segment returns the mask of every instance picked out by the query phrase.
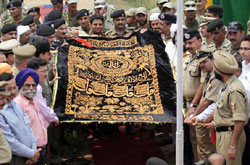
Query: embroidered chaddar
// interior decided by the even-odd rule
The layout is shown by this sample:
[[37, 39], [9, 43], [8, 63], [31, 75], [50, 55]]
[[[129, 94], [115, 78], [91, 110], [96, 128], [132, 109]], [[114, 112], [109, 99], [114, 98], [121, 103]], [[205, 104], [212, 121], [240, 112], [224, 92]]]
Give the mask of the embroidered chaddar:
[[94, 47], [88, 48], [74, 40], [69, 41], [69, 45], [64, 46], [60, 48], [57, 61], [58, 75], [61, 79], [59, 79], [55, 105], [55, 110], [62, 119], [71, 119], [83, 121], [104, 122], [175, 122], [175, 85], [171, 69], [168, 58], [164, 50], [164, 45], [161, 40], [159, 34], [152, 32], [147, 32], [143, 34], [136, 33], [127, 38], [83, 38]]

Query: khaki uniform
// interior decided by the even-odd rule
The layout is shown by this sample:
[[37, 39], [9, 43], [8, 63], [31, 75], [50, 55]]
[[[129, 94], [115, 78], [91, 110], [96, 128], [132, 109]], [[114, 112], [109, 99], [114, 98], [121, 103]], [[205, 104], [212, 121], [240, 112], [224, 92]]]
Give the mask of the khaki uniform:
[[216, 49], [215, 45], [212, 41], [210, 44], [207, 43], [206, 38], [202, 38], [202, 47], [206, 49]]
[[[196, 59], [196, 56], [192, 55], [191, 54], [184, 63], [184, 74], [183, 72], [184, 78], [184, 82], [183, 95], [185, 99], [186, 103], [185, 102], [186, 111], [187, 111], [195, 95], [197, 90], [201, 83], [203, 83], [205, 80], [205, 74], [203, 74], [199, 68], [199, 65]], [[194, 155], [194, 161], [198, 163], [197, 145], [196, 137], [195, 128], [194, 126], [190, 126], [190, 137], [192, 145], [192, 147]]]
[[11, 160], [11, 149], [1, 129], [0, 130], [0, 164], [2, 164], [9, 163]]
[[81, 26], [79, 26], [77, 27], [78, 31], [78, 36], [88, 36], [89, 34], [83, 30]]
[[[248, 105], [247, 96], [245, 92], [244, 88], [241, 82], [237, 79], [235, 75], [232, 75], [223, 86], [218, 96], [216, 104], [216, 110], [214, 116], [214, 121], [218, 129], [221, 126], [234, 126], [234, 121], [241, 121], [245, 122], [246, 125], [248, 121]], [[233, 130], [228, 130], [230, 131], [216, 132], [216, 146], [217, 152], [222, 154], [226, 159], [227, 163], [227, 165], [241, 165], [241, 161], [242, 155], [244, 151], [245, 146], [246, 138], [244, 130], [242, 132], [239, 138], [236, 150], [236, 159], [234, 160], [229, 160], [228, 157], [228, 151], [231, 141], [233, 134]]]
[[[197, 149], [199, 161], [201, 161], [205, 162], [208, 157], [208, 156], [212, 154], [214, 150], [214, 147], [211, 142], [210, 130], [202, 126], [197, 125], [196, 128], [197, 147]], [[207, 99], [213, 101], [211, 102], [216, 102], [216, 98], [218, 93], [221, 88], [222, 84], [222, 82], [216, 79], [213, 72], [211, 72], [207, 74], [203, 88], [202, 99]]]
[[14, 77], [19, 73], [19, 69], [14, 65], [12, 67], [12, 73]]
[[20, 25], [22, 21], [25, 17], [23, 14], [22, 17], [20, 21], [16, 22], [14, 20], [12, 16], [11, 16], [3, 22], [4, 26], [6, 24], [13, 24]]
[[113, 29], [107, 32], [106, 32], [105, 36], [108, 37], [112, 38], [119, 37], [129, 37], [132, 33], [132, 32], [126, 29], [125, 30], [123, 34], [119, 34], [115, 31], [114, 27]]
[[115, 11], [114, 8], [112, 8], [108, 6], [107, 5], [106, 16], [104, 23], [104, 32], [106, 32], [113, 28], [113, 22], [111, 16], [110, 18], [111, 13], [113, 13]]
[[235, 60], [242, 62], [242, 58], [239, 52], [239, 49], [235, 50], [233, 49], [232, 48], [230, 53], [237, 59]]
[[222, 50], [230, 53], [231, 49], [231, 42], [227, 39], [225, 37], [225, 39], [222, 44], [219, 48], [216, 49], [218, 50]]
[[8, 10], [6, 8], [8, 2], [6, 1], [8, 0], [1, 0], [0, 3], [0, 11], [1, 15], [4, 11]]
[[78, 27], [79, 25], [77, 21], [73, 15], [73, 17], [69, 16], [67, 11], [66, 10], [63, 14], [63, 19], [64, 17], [67, 26], [72, 27]]

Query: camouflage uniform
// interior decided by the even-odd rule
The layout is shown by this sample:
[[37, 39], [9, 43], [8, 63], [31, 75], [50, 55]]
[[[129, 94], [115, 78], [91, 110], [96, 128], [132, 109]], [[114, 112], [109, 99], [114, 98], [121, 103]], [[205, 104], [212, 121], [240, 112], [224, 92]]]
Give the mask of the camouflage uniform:
[[115, 31], [114, 27], [113, 29], [108, 31], [109, 32], [106, 32], [105, 36], [108, 37], [112, 38], [119, 37], [128, 37], [133, 33], [127, 29], [126, 28], [123, 34], [119, 34]]
[[68, 12], [66, 10], [63, 14], [63, 19], [64, 17], [67, 26], [72, 27], [78, 27], [79, 25], [77, 21], [73, 15], [73, 17], [69, 16]]

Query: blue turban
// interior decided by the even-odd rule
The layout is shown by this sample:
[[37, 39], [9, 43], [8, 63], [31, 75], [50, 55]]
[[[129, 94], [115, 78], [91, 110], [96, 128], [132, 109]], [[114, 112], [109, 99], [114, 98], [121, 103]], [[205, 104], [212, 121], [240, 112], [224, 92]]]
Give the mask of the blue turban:
[[25, 68], [21, 70], [16, 76], [16, 85], [17, 85], [19, 90], [20, 90], [29, 76], [31, 76], [35, 82], [37, 86], [39, 83], [39, 76], [36, 71], [32, 70], [34, 69], [27, 68]]

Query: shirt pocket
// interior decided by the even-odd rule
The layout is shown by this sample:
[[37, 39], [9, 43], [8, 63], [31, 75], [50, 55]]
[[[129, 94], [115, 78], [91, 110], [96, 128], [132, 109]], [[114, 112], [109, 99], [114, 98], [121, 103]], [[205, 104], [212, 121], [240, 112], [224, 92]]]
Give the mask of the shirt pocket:
[[190, 76], [195, 77], [199, 77], [200, 76], [200, 72], [198, 68], [198, 66], [191, 66], [193, 65], [189, 66], [188, 70], [190, 75]]
[[217, 110], [220, 116], [224, 118], [231, 118], [232, 116], [232, 112], [228, 106], [227, 102], [225, 101], [227, 100], [221, 99], [219, 100], [218, 100], [216, 104]]

